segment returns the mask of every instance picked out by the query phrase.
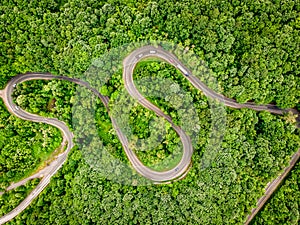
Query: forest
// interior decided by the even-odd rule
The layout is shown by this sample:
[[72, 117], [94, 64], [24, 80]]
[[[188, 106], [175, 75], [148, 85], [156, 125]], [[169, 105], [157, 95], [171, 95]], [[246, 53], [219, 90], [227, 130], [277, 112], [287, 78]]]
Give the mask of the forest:
[[35, 186], [39, 183], [39, 179], [34, 179], [27, 182], [23, 185], [16, 188], [17, 189], [10, 190], [3, 194], [0, 194], [0, 216], [2, 216], [14, 209], [20, 202], [24, 200], [25, 197], [29, 194], [31, 190], [33, 190]]
[[[217, 218], [211, 222], [218, 224], [225, 223], [229, 224], [242, 223], [250, 209], [256, 205], [256, 199], [260, 197], [267, 182], [275, 178], [287, 163], [290, 156], [296, 150], [300, 142], [298, 130], [283, 117], [275, 116], [265, 112], [256, 112], [248, 109], [236, 110], [227, 109], [227, 128], [221, 150], [211, 168], [205, 170], [201, 169], [201, 156], [204, 150], [210, 124], [207, 98], [200, 94], [173, 68], [164, 62], [147, 61], [140, 63], [135, 72], [135, 79], [152, 74], [152, 76], [168, 77], [175, 81], [184, 89], [191, 90], [194, 101], [199, 103], [196, 107], [200, 118], [199, 122], [201, 133], [198, 144], [199, 148], [195, 149], [193, 160], [193, 167], [184, 180], [169, 185], [157, 186], [140, 186], [136, 187], [114, 183], [106, 179], [96, 171], [91, 169], [82, 156], [82, 151], [74, 149], [66, 164], [53, 179], [50, 185], [32, 205], [11, 223], [30, 222], [33, 218], [29, 215], [44, 215], [35, 219], [37, 224], [52, 223], [57, 219], [62, 223], [77, 223], [78, 217], [82, 218], [78, 223], [82, 224], [95, 223], [139, 223], [141, 219], [147, 223], [153, 223], [158, 219], [145, 212], [159, 208], [164, 213], [159, 223], [167, 223], [170, 219], [176, 223], [183, 223], [187, 221], [192, 224], [200, 221], [197, 215], [202, 214], [203, 219], [202, 223], [209, 219], [212, 214]], [[31, 99], [31, 91], [34, 90], [38, 100], [33, 106], [19, 105], [30, 112], [37, 105], [41, 105], [39, 114], [51, 117], [59, 117], [60, 113], [66, 111], [71, 107], [72, 103], [65, 104], [63, 100], [66, 86], [70, 85], [74, 88], [69, 82], [54, 80], [50, 81], [29, 81], [18, 86], [16, 93], [22, 93], [16, 99], [20, 96], [25, 99]], [[129, 163], [115, 134], [110, 132], [112, 128], [106, 111], [102, 104], [98, 103], [95, 117], [99, 133], [105, 145], [110, 146], [109, 151], [116, 157]], [[116, 74], [110, 82], [115, 83], [118, 87], [111, 86], [111, 93], [106, 93], [110, 96], [119, 91], [120, 75]], [[166, 207], [177, 208], [176, 215], [165, 213]], [[156, 158], [150, 154], [145, 154], [145, 163], [152, 162]], [[54, 107], [62, 109], [51, 112], [47, 106], [55, 99]], [[54, 94], [46, 88], [52, 85], [62, 92]], [[130, 117], [133, 129], [138, 127], [139, 119], [133, 121], [134, 117]], [[166, 103], [159, 105], [161, 100], [153, 98], [160, 107], [167, 107]], [[134, 129], [136, 135], [146, 135]], [[211, 207], [215, 210], [206, 211], [205, 207]], [[190, 213], [190, 206], [195, 210], [193, 214]], [[137, 113], [140, 111], [135, 111], [136, 117], [142, 117]], [[149, 113], [144, 120], [152, 117]], [[86, 214], [86, 209], [90, 209], [90, 214]], [[140, 207], [149, 207], [144, 210], [140, 210]], [[73, 219], [75, 212], [80, 214]], [[133, 206], [137, 211], [131, 212]], [[69, 216], [58, 217], [60, 214]], [[110, 217], [113, 211], [115, 217]], [[67, 117], [64, 121], [70, 121]], [[217, 193], [219, 198], [215, 199]], [[41, 96], [47, 97], [45, 100]], [[190, 198], [186, 199], [187, 194]], [[220, 213], [221, 217], [217, 217]]]
[[[191, 169], [184, 179], [165, 185], [147, 185], [133, 186], [127, 183], [115, 182], [114, 177], [105, 176], [101, 170], [106, 164], [93, 169], [86, 157], [90, 152], [82, 147], [89, 144], [93, 147], [92, 137], [97, 136], [111, 155], [122, 162], [130, 168], [130, 164], [112, 126], [108, 113], [100, 101], [95, 100], [94, 117], [90, 122], [95, 124], [95, 130], [91, 130], [86, 122], [85, 107], [91, 103], [78, 104], [78, 99], [93, 95], [88, 91], [81, 91], [80, 87], [70, 82], [57, 80], [45, 81], [28, 81], [18, 85], [14, 93], [15, 103], [28, 112], [65, 121], [74, 133], [78, 144], [71, 152], [65, 164], [51, 180], [50, 184], [31, 205], [8, 224], [242, 224], [263, 193], [266, 185], [280, 174], [287, 165], [291, 157], [300, 147], [299, 129], [285, 117], [246, 109], [234, 110], [226, 107], [226, 121], [222, 121], [225, 130], [220, 145], [208, 167], [203, 167], [203, 157], [209, 149], [210, 135], [213, 125], [210, 107], [213, 103], [194, 87], [173, 67], [164, 62], [153, 60], [147, 60], [139, 63], [134, 72], [134, 80], [142, 80], [150, 76], [153, 90], [158, 86], [154, 83], [160, 78], [169, 79], [175, 82], [171, 91], [179, 96], [179, 89], [189, 94], [190, 98], [169, 98], [178, 104], [174, 106], [160, 97], [152, 96], [146, 97], [170, 116], [179, 125], [188, 127], [197, 124], [199, 128], [196, 136]], [[242, 103], [250, 101], [260, 104], [273, 103], [282, 108], [300, 108], [299, 44], [300, 40], [300, 0], [265, 1], [253, 0], [218, 1], [203, 0], [169, 1], [119, 0], [100, 1], [90, 0], [38, 1], [4, 0], [0, 6], [0, 75], [0, 89], [4, 88], [8, 80], [15, 75], [28, 72], [45, 72], [93, 81], [88, 76], [92, 63], [118, 47], [147, 40], [158, 40], [180, 46], [198, 56], [211, 71], [210, 76], [217, 80], [219, 92]], [[103, 94], [110, 97], [109, 108], [116, 109], [111, 112], [122, 125], [135, 152], [144, 164], [159, 171], [172, 168], [182, 152], [178, 136], [166, 121], [156, 117], [154, 113], [134, 103], [132, 108], [125, 108], [120, 105], [131, 100], [123, 88], [121, 54], [111, 66], [115, 68], [107, 82], [97, 89]], [[10, 115], [1, 100], [0, 105], [0, 186], [2, 192], [12, 182], [18, 181], [39, 169], [61, 143], [61, 135], [57, 129], [48, 125], [24, 121]], [[253, 224], [299, 224], [299, 165], [297, 165], [279, 189], [255, 218]], [[1, 216], [20, 202], [38, 181], [33, 181], [25, 186], [2, 195], [0, 201]], [[188, 101], [192, 102], [198, 117], [186, 124], [180, 112], [186, 112], [184, 108], [175, 108], [186, 105]], [[137, 81], [136, 85], [144, 95], [150, 86]], [[83, 130], [92, 136], [81, 143]], [[158, 142], [155, 138], [160, 131], [164, 134]]]
[[257, 217], [253, 220], [253, 225], [260, 224], [299, 224], [299, 206], [300, 200], [299, 191], [299, 178], [300, 168], [299, 163], [289, 175], [278, 191], [274, 195], [270, 201], [266, 204], [264, 208]]
[[57, 129], [46, 124], [38, 123], [33, 123], [29, 121], [24, 121], [10, 114], [5, 107], [1, 98], [0, 105], [0, 159], [0, 192], [4, 190], [11, 182], [15, 182], [27, 177], [28, 176], [40, 167], [44, 166], [52, 151], [56, 149], [60, 146], [62, 140], [60, 132]]

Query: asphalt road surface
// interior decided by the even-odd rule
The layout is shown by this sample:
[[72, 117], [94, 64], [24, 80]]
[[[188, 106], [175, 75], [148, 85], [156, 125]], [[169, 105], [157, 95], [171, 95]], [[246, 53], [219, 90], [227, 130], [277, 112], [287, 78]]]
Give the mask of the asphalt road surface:
[[[121, 132], [113, 118], [111, 120], [114, 128], [130, 162], [135, 170], [143, 176], [155, 182], [161, 183], [177, 179], [185, 175], [190, 165], [193, 152], [191, 141], [188, 135], [179, 127], [174, 124], [170, 116], [166, 115], [158, 108], [141, 95], [135, 86], [133, 79], [133, 71], [137, 63], [141, 60], [150, 57], [154, 57], [162, 59], [182, 71], [184, 75], [191, 83], [194, 87], [202, 91], [208, 98], [216, 99], [225, 105], [234, 108], [248, 108], [259, 111], [265, 110], [275, 114], [282, 114], [290, 111], [294, 114], [299, 115], [298, 111], [294, 109], [287, 109], [283, 110], [271, 104], [265, 105], [257, 105], [254, 103], [249, 103], [241, 104], [218, 93], [210, 89], [195, 76], [193, 76], [190, 70], [178, 60], [176, 56], [160, 47], [148, 46], [144, 46], [134, 51], [125, 58], [123, 62], [123, 78], [125, 86], [130, 95], [138, 100], [141, 105], [153, 111], [158, 115], [166, 119], [179, 136], [183, 145], [183, 154], [179, 163], [171, 170], [161, 172], [155, 171], [143, 165], [133, 151], [129, 148], [128, 141], [125, 135]], [[108, 97], [103, 96], [94, 88], [88, 83], [79, 79], [42, 73], [28, 73], [15, 76], [8, 82], [5, 89], [0, 91], [0, 95], [3, 99], [5, 104], [10, 112], [21, 119], [37, 122], [47, 123], [58, 128], [62, 132], [63, 138], [63, 143], [67, 143], [67, 147], [66, 151], [62, 153], [40, 174], [43, 178], [37, 186], [17, 207], [7, 214], [0, 218], [0, 224], [7, 222], [23, 211], [39, 194], [49, 183], [51, 178], [61, 167], [66, 160], [69, 152], [74, 145], [73, 140], [73, 135], [65, 123], [53, 118], [44, 118], [24, 111], [13, 103], [12, 93], [16, 84], [31, 80], [41, 79], [46, 80], [56, 79], [67, 80], [83, 86], [87, 88], [100, 98], [105, 107], [109, 112], [108, 105], [109, 100]], [[268, 186], [269, 190], [273, 189], [285, 176]]]

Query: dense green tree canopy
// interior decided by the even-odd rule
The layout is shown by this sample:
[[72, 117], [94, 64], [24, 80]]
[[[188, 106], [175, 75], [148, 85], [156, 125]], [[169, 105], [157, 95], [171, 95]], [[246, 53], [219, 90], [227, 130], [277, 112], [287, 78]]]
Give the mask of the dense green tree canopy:
[[8, 186], [10, 182], [19, 180], [26, 177], [39, 167], [43, 165], [45, 161], [53, 151], [59, 147], [62, 140], [60, 132], [57, 129], [46, 124], [36, 123], [28, 121], [24, 121], [10, 114], [5, 107], [2, 100], [0, 102], [0, 175], [0, 188], [4, 189]]
[[[81, 78], [90, 67], [94, 59], [115, 48], [129, 43], [147, 40], [162, 40], [182, 46], [186, 51], [191, 50], [203, 61], [219, 84], [221, 93], [240, 102], [254, 101], [259, 104], [273, 103], [283, 108], [299, 107], [300, 93], [299, 63], [300, 21], [300, 0], [246, 0], [223, 1], [199, 0], [115, 1], [78, 0], [40, 1], [2, 0], [0, 7], [0, 89], [4, 88], [7, 81], [17, 74], [28, 72], [50, 72], [57, 75]], [[147, 62], [139, 65], [135, 72], [135, 78], [152, 75], [171, 78], [183, 89], [190, 93], [198, 114], [200, 129], [191, 169], [186, 178], [173, 184], [157, 186], [130, 186], [114, 183], [90, 168], [85, 161], [80, 147], [73, 149], [65, 165], [52, 179], [50, 184], [26, 210], [11, 222], [11, 224], [189, 224], [242, 224], [262, 194], [267, 183], [277, 177], [300, 146], [299, 131], [285, 117], [275, 116], [265, 112], [256, 112], [248, 109], [236, 110], [226, 109], [226, 129], [220, 149], [208, 168], [203, 169], [202, 158], [207, 146], [212, 124], [208, 99], [186, 82], [181, 74], [170, 66], [159, 62]], [[61, 142], [60, 132], [50, 126], [20, 120], [10, 115], [1, 101], [0, 110], [0, 184], [3, 189], [11, 182], [20, 179], [38, 167]], [[55, 117], [66, 122], [72, 130], [88, 130], [89, 126], [73, 127], [72, 108], [75, 101], [76, 85], [67, 82], [53, 80], [49, 81], [31, 81], [16, 86], [15, 101], [25, 110], [45, 116]], [[298, 224], [298, 200], [291, 200], [297, 191], [298, 166], [291, 176], [256, 219], [255, 224], [268, 224], [277, 223]], [[151, 152], [143, 151], [142, 144], [137, 142], [135, 137], [150, 139], [149, 125], [154, 114], [138, 106], [131, 109], [129, 122], [133, 130], [131, 145], [137, 147], [136, 152], [147, 166], [160, 161], [158, 155], [163, 158], [174, 152], [173, 146], [162, 144]], [[111, 154], [124, 162], [129, 163], [112, 126], [105, 108], [98, 102], [95, 112], [95, 122], [99, 136]], [[117, 105], [116, 97], [122, 92], [121, 70], [114, 73], [111, 79], [98, 91], [112, 98], [110, 106]], [[160, 98], [148, 98], [174, 119], [176, 123], [181, 123], [176, 110]], [[163, 121], [154, 121], [166, 131], [165, 143], [178, 143], [178, 135]], [[14, 194], [5, 204], [15, 206], [21, 197]], [[111, 57], [111, 66], [101, 68], [108, 74], [110, 67], [122, 66]], [[1, 214], [13, 208], [1, 205]], [[198, 59], [190, 58], [191, 63]]]
[[300, 208], [299, 187], [300, 167], [298, 163], [279, 189], [265, 206], [264, 208], [258, 215], [254, 220], [252, 224], [258, 225], [259, 224], [299, 224], [299, 206]]

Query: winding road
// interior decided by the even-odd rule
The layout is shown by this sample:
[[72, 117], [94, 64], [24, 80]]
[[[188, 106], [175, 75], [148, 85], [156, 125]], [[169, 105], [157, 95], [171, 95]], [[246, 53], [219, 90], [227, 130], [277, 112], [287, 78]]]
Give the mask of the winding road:
[[[143, 97], [136, 87], [133, 80], [133, 72], [136, 65], [140, 60], [151, 57], [159, 58], [179, 69], [194, 87], [202, 91], [207, 97], [218, 100], [226, 106], [237, 109], [244, 108], [248, 108], [259, 111], [268, 111], [275, 114], [283, 114], [289, 112], [298, 115], [298, 119], [300, 118], [298, 110], [292, 109], [281, 109], [271, 104], [263, 105], [257, 105], [254, 103], [248, 103], [242, 104], [238, 103], [234, 100], [217, 93], [210, 89], [195, 76], [193, 76], [191, 71], [184, 65], [179, 60], [176, 56], [160, 47], [156, 47], [148, 45], [137, 49], [130, 53], [123, 61], [123, 78], [125, 87], [130, 95], [134, 98], [138, 100], [141, 105], [167, 120], [179, 136], [183, 146], [183, 154], [179, 163], [171, 170], [161, 172], [155, 171], [143, 165], [133, 151], [129, 147], [128, 140], [118, 127], [114, 119], [111, 117], [112, 124], [131, 164], [135, 170], [143, 176], [155, 182], [160, 183], [166, 182], [177, 179], [185, 175], [190, 165], [193, 152], [193, 148], [189, 136], [178, 126], [174, 124], [170, 116], [164, 114], [159, 108]], [[32, 121], [45, 123], [57, 127], [63, 133], [63, 143], [67, 143], [67, 147], [65, 151], [59, 155], [53, 162], [39, 173], [39, 177], [43, 177], [37, 186], [17, 207], [7, 214], [0, 218], [0, 224], [7, 222], [23, 211], [41, 192], [49, 183], [51, 178], [61, 167], [66, 160], [69, 152], [74, 145], [73, 140], [73, 134], [65, 123], [53, 118], [46, 118], [26, 112], [14, 104], [12, 94], [16, 85], [25, 81], [41, 79], [46, 80], [57, 79], [70, 81], [87, 88], [95, 94], [101, 100], [108, 112], [109, 112], [108, 104], [109, 98], [100, 94], [99, 91], [94, 88], [88, 83], [79, 79], [42, 73], [28, 73], [15, 76], [8, 82], [4, 90], [0, 90], [0, 96], [3, 100], [9, 111], [9, 112], [22, 119]], [[268, 186], [269, 190], [278, 186], [278, 181]], [[18, 186], [15, 184], [12, 188]], [[297, 156], [299, 157], [299, 151]]]

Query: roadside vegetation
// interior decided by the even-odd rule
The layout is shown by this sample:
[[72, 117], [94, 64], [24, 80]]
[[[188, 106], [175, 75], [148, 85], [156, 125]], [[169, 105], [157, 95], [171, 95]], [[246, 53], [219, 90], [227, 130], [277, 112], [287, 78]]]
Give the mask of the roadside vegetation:
[[11, 182], [15, 182], [27, 177], [36, 170], [40, 166], [42, 166], [52, 152], [59, 147], [62, 141], [61, 135], [58, 129], [47, 124], [37, 123], [22, 120], [12, 115], [8, 112], [1, 98], [0, 103], [0, 189], [2, 190], [6, 188]]
[[[172, 0], [144, 1], [79, 1], [75, 0], [59, 1], [4, 1], [0, 7], [0, 50], [0, 90], [4, 87], [7, 81], [16, 74], [28, 72], [50, 72], [54, 74], [80, 78], [90, 68], [92, 61], [113, 48], [129, 43], [145, 40], [162, 40], [183, 46], [186, 50], [194, 51], [212, 71], [212, 75], [219, 83], [221, 93], [240, 102], [253, 101], [258, 104], [273, 103], [283, 108], [299, 107], [300, 93], [299, 47], [300, 37], [299, 0], [269, 1], [248, 0], [242, 1], [201, 1], [197, 0], [179, 1]], [[191, 96], [199, 118], [199, 131], [190, 171], [185, 179], [168, 185], [150, 186], [127, 186], [110, 181], [91, 169], [82, 156], [83, 150], [73, 149], [66, 163], [52, 179], [50, 184], [32, 204], [9, 224], [199, 224], [242, 224], [263, 193], [265, 186], [279, 174], [288, 163], [292, 154], [300, 147], [299, 131], [292, 122], [283, 117], [247, 109], [235, 110], [226, 108], [226, 130], [219, 150], [207, 167], [203, 168], [203, 156], [207, 149], [211, 127], [210, 105], [203, 93], [194, 89], [175, 68], [163, 62], [147, 61], [139, 64], [135, 71], [135, 79], [151, 76], [170, 78]], [[57, 130], [47, 125], [23, 121], [13, 117], [6, 110], [1, 100], [0, 107], [0, 184], [3, 189], [11, 182], [22, 178], [35, 169], [61, 142], [61, 136]], [[166, 122], [157, 120], [153, 113], [139, 106], [135, 106], [128, 111], [128, 119], [132, 129], [131, 143], [136, 153], [145, 164], [158, 170], [163, 170], [165, 165], [160, 163], [175, 153], [178, 136]], [[72, 129], [72, 109], [76, 86], [69, 82], [53, 80], [49, 81], [29, 81], [17, 86], [14, 100], [25, 110], [45, 116], [55, 117], [66, 122]], [[298, 166], [254, 221], [255, 224], [272, 224], [277, 223], [297, 224], [299, 220], [299, 199], [290, 200], [299, 192], [296, 184], [299, 179]], [[126, 156], [114, 131], [105, 108], [99, 101], [94, 113], [98, 134], [112, 155], [128, 163]], [[101, 93], [112, 98], [110, 106], [118, 106], [117, 96], [122, 93], [121, 70], [114, 74], [109, 82], [100, 89]], [[160, 98], [148, 98], [179, 124], [182, 122], [173, 107]], [[164, 143], [151, 150], [146, 147], [153, 141], [150, 128], [153, 124], [154, 130], [163, 129], [167, 135], [161, 139]], [[8, 196], [9, 201], [2, 202], [14, 206], [22, 199]], [[85, 131], [90, 128], [84, 124], [79, 129]], [[12, 208], [5, 204], [3, 213]], [[143, 138], [150, 142], [138, 142]]]
[[65, 122], [70, 125], [71, 125], [72, 108], [71, 107], [72, 97], [76, 91], [75, 84], [66, 81], [56, 80], [47, 81], [43, 80], [33, 80], [24, 82], [17, 85], [13, 93], [15, 101], [15, 103], [25, 110], [31, 113], [37, 114], [41, 116], [48, 117], [54, 117]]
[[167, 223], [171, 219], [177, 223], [204, 223], [209, 220], [214, 224], [242, 224], [250, 210], [255, 206], [258, 199], [264, 192], [265, 185], [277, 176], [279, 171], [283, 169], [287, 164], [289, 157], [299, 147], [299, 138], [291, 130], [292, 126], [274, 116], [267, 113], [256, 113], [247, 109], [235, 111], [228, 110], [228, 127], [224, 140], [223, 146], [210, 168], [203, 169], [201, 163], [202, 153], [205, 149], [205, 145], [195, 149], [193, 157], [193, 166], [185, 179], [169, 185], [149, 186], [129, 186], [109, 181], [88, 166], [82, 156], [82, 151], [76, 150], [72, 151], [67, 162], [52, 179], [51, 183], [41, 195], [19, 216], [11, 222], [11, 224], [32, 221], [36, 224], [52, 223], [58, 220], [62, 223], [112, 223], [127, 224], [131, 222], [136, 224], [141, 223]]
[[[121, 223], [125, 224], [130, 222], [139, 223], [146, 221], [150, 223], [157, 221], [157, 216], [147, 213], [159, 209], [158, 213], [163, 213], [160, 222], [165, 224], [170, 218], [179, 223], [183, 222], [198, 223], [199, 219], [198, 214], [202, 214], [202, 222], [211, 221], [215, 224], [221, 223], [230, 224], [242, 224], [250, 210], [255, 207], [257, 199], [264, 193], [264, 188], [268, 182], [274, 179], [287, 164], [291, 156], [297, 149], [300, 143], [298, 131], [293, 124], [286, 121], [284, 117], [276, 116], [266, 112], [258, 112], [248, 109], [235, 110], [227, 109], [227, 126], [221, 148], [216, 157], [208, 168], [202, 169], [202, 156], [206, 149], [209, 134], [211, 127], [209, 105], [206, 98], [192, 87], [187, 81], [170, 66], [163, 62], [153, 62], [149, 61], [138, 66], [134, 76], [136, 80], [147, 76], [150, 72], [156, 80], [159, 76], [172, 79], [183, 89], [189, 90], [193, 98], [199, 117], [200, 132], [197, 146], [193, 156], [193, 166], [185, 179], [170, 185], [141, 187], [137, 187], [117, 184], [106, 179], [90, 168], [82, 156], [84, 149], [80, 150], [74, 149], [65, 165], [52, 180], [50, 185], [32, 205], [11, 223], [25, 222], [34, 215], [37, 224], [42, 224], [48, 221], [58, 220], [62, 223], [73, 222], [83, 223], [88, 220], [92, 223]], [[107, 113], [103, 106], [99, 103], [97, 107], [95, 117], [100, 137], [109, 148], [112, 154], [128, 163], [124, 152], [114, 133]], [[137, 129], [153, 117], [150, 112], [138, 107], [132, 113], [136, 113], [129, 120], [136, 135], [140, 137], [146, 137], [147, 129]], [[137, 150], [136, 152], [143, 161], [152, 163], [157, 161], [157, 155], [147, 155], [147, 151], [141, 152]], [[35, 86], [38, 95], [43, 92], [43, 86], [51, 81]], [[117, 74], [110, 80], [119, 86], [121, 77]], [[155, 98], [149, 99], [161, 107], [165, 102]], [[105, 93], [110, 96], [115, 96], [118, 89], [112, 85], [111, 93]], [[51, 216], [42, 217], [43, 212], [50, 212]], [[27, 88], [31, 89], [29, 85], [36, 83], [29, 80]], [[117, 99], [109, 105], [117, 104]], [[205, 211], [210, 207], [214, 210]], [[62, 85], [66, 85], [70, 82], [66, 82]], [[50, 94], [49, 99], [54, 98]], [[40, 107], [46, 112], [46, 108]], [[87, 129], [84, 125], [81, 129]], [[66, 109], [70, 106], [65, 104]], [[144, 120], [142, 124], [139, 120]], [[176, 140], [176, 136], [171, 141]], [[193, 207], [192, 212], [189, 207]], [[56, 96], [64, 96], [60, 94]]]
[[274, 195], [266, 204], [262, 210], [255, 218], [252, 224], [254, 225], [267, 224], [284, 224], [295, 225], [299, 224], [300, 218], [299, 212], [300, 210], [300, 194], [299, 196], [300, 188], [299, 190], [300, 184], [300, 166], [299, 161], [298, 163], [288, 176], [279, 189]]
[[12, 210], [28, 196], [31, 190], [33, 190], [38, 183], [39, 183], [39, 179], [34, 179], [27, 182], [24, 185], [20, 186], [13, 190], [8, 191], [0, 195], [0, 217], [1, 217]]

